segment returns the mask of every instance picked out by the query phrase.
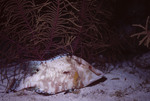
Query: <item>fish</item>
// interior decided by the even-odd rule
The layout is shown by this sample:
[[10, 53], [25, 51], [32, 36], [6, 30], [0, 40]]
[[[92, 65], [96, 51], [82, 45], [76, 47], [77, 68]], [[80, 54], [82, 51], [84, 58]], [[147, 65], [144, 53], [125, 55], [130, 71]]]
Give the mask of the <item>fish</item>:
[[30, 64], [30, 66], [32, 66], [38, 69], [38, 71], [31, 76], [26, 77], [26, 78], [21, 80], [18, 87], [17, 86], [15, 90], [18, 91], [29, 88], [35, 88], [36, 93], [55, 94], [59, 93], [64, 92], [71, 89], [78, 89], [86, 87], [92, 83], [102, 78], [104, 74], [103, 72], [95, 68], [90, 64], [83, 59], [74, 55], [64, 55], [62, 56], [58, 56], [52, 59], [43, 61], [32, 61]]

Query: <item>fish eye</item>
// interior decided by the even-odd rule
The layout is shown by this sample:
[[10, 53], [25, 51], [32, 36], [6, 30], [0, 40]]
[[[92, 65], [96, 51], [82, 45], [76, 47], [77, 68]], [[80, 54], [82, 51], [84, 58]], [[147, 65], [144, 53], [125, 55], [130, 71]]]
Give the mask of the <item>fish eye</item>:
[[36, 69], [32, 72], [35, 73], [36, 73], [40, 70], [38, 69]]
[[38, 70], [40, 69], [36, 69], [36, 72], [40, 71]]

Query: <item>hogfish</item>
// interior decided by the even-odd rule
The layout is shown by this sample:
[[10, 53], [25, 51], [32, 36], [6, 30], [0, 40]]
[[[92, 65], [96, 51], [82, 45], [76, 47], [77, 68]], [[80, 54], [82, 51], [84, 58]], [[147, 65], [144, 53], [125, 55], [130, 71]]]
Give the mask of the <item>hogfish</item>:
[[37, 72], [31, 76], [28, 77], [21, 81], [19, 85], [16, 89], [16, 91], [19, 91], [28, 88], [35, 87], [37, 92], [49, 94], [56, 94], [60, 92], [66, 91], [72, 89], [77, 89], [85, 87], [97, 80], [101, 79], [103, 75], [102, 71], [96, 69], [91, 65], [83, 59], [79, 57], [72, 55], [73, 56], [63, 55], [65, 56], [61, 56], [54, 58], [56, 59], [52, 59], [44, 61], [32, 61], [32, 65], [37, 67], [38, 68], [38, 72]]

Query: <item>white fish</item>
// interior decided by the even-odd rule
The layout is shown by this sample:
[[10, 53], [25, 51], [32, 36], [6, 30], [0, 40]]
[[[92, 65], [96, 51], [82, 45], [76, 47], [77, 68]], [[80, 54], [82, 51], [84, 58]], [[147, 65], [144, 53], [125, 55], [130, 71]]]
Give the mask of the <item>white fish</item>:
[[[19, 85], [16, 89], [16, 91], [20, 91], [20, 90], [28, 88], [33, 87], [37, 88], [39, 92], [50, 94], [54, 94], [72, 89], [77, 89], [85, 87], [97, 80], [100, 80], [98, 79], [102, 78], [103, 74], [100, 70], [98, 70], [93, 67], [87, 62], [81, 58], [75, 56], [71, 56], [65, 55], [64, 56], [56, 57], [58, 58], [48, 60], [46, 61], [32, 61], [33, 65], [36, 66], [39, 70], [39, 71], [31, 76], [28, 77], [21, 81]], [[35, 64], [36, 63], [38, 64]]]

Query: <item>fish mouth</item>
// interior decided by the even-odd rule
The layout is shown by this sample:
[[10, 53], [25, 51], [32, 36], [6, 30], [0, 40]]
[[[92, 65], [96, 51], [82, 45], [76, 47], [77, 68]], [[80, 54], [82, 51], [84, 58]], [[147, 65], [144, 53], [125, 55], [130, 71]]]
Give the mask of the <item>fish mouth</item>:
[[104, 76], [103, 77], [95, 81], [94, 81], [85, 87], [89, 87], [94, 86], [102, 82], [104, 82], [108, 79]]

